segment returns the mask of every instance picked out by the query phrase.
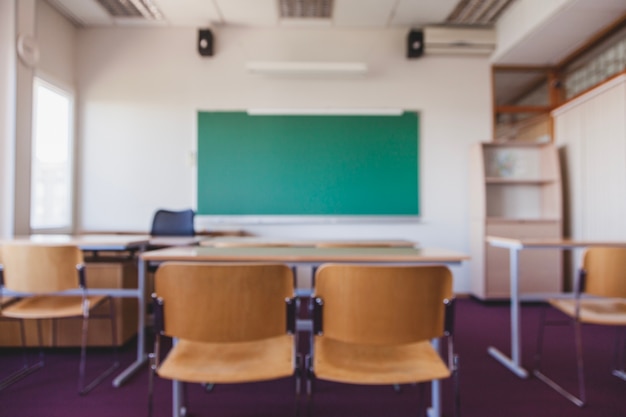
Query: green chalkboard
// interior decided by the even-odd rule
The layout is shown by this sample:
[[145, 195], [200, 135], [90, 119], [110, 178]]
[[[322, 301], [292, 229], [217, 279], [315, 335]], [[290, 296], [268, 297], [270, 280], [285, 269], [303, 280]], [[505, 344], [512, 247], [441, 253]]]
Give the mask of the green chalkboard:
[[250, 115], [244, 112], [198, 112], [197, 197], [197, 214], [204, 215], [393, 216], [413, 216], [419, 214], [418, 115], [414, 112], [405, 112], [399, 115]]

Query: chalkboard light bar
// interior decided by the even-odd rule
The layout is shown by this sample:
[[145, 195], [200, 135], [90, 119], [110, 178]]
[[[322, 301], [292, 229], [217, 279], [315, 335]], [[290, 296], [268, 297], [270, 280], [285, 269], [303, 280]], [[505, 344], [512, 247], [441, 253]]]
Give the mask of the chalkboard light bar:
[[255, 61], [246, 63], [246, 70], [253, 74], [276, 76], [334, 76], [357, 76], [366, 74], [368, 70], [367, 64], [360, 62], [323, 62], [301, 61]]
[[218, 218], [231, 217], [243, 219], [250, 216], [255, 218], [316, 216], [328, 219], [373, 218], [419, 217], [419, 160], [418, 113], [404, 112], [398, 116], [373, 115], [250, 115], [245, 112], [200, 112], [198, 117], [197, 214]]
[[326, 108], [299, 108], [301, 109], [287, 108], [282, 109], [276, 108], [254, 108], [247, 110], [247, 115], [307, 115], [311, 116], [316, 115], [359, 115], [363, 116], [367, 115], [394, 116], [399, 116], [403, 114], [403, 109], [385, 108], [360, 108], [348, 109]]

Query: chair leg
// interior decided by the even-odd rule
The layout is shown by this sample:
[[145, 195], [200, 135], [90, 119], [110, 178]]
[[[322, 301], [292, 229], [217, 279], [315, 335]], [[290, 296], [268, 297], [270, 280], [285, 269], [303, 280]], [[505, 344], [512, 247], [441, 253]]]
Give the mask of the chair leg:
[[584, 407], [586, 400], [584, 381], [584, 368], [582, 350], [582, 343], [581, 324], [576, 320], [568, 320], [574, 327], [574, 340], [576, 355], [576, 361], [579, 390], [579, 396], [577, 397], [568, 391], [552, 379], [545, 375], [541, 370], [541, 363], [543, 346], [544, 328], [547, 323], [546, 316], [546, 306], [541, 313], [541, 320], [538, 338], [538, 348], [535, 357], [535, 368], [532, 373], [540, 380], [579, 407]]
[[615, 361], [615, 365], [612, 371], [612, 375], [613, 375], [625, 381], [626, 381], [626, 366], [625, 362], [626, 350], [626, 330], [617, 326], [616, 331]]
[[184, 382], [175, 380], [172, 380], [172, 417], [185, 417], [187, 414], [187, 410], [186, 405], [184, 400], [185, 392]]
[[153, 405], [154, 379], [156, 371], [156, 357], [155, 353], [149, 353], [148, 357], [149, 359], [149, 363], [148, 386], [148, 417], [152, 417], [153, 413]]
[[426, 384], [424, 383], [419, 383], [417, 388], [418, 388], [419, 401], [418, 412], [418, 417], [427, 417], [428, 415], [428, 406], [426, 403], [425, 399], [426, 397], [425, 392], [425, 388]]
[[294, 380], [295, 388], [294, 386], [295, 394], [295, 401], [294, 407], [295, 405], [294, 415], [298, 417], [300, 414], [300, 403], [302, 379], [302, 373], [303, 361], [302, 355], [298, 353], [296, 356], [296, 360], [294, 376]]
[[454, 398], [453, 411], [453, 415], [456, 417], [460, 417], [461, 413], [460, 385], [460, 377], [459, 360], [459, 356], [455, 354], [453, 358], [453, 394]]
[[[579, 396], [581, 403], [580, 407], [586, 403], [585, 377], [584, 370], [583, 354], [582, 339], [582, 327], [580, 321], [575, 321], [574, 324], [575, 337], [576, 351], [576, 357], [578, 373]], [[575, 403], [577, 401], [572, 401]]]
[[24, 320], [18, 320], [20, 328], [20, 335], [22, 351], [22, 368], [14, 372], [0, 381], [0, 391], [8, 387], [44, 366], [44, 360], [41, 326], [40, 321], [37, 319], [39, 348], [39, 361], [31, 365], [28, 356], [26, 345], [26, 340], [24, 324]]
[[306, 355], [305, 360], [305, 365], [306, 387], [306, 411], [308, 417], [313, 417], [313, 400], [314, 381], [315, 377], [312, 366], [312, 358], [310, 355]]
[[111, 324], [112, 333], [111, 335], [114, 360], [113, 364], [85, 386], [86, 366], [86, 359], [87, 341], [89, 316], [88, 309], [85, 309], [86, 313], [83, 317], [83, 321], [81, 341], [81, 354], [79, 368], [79, 376], [78, 391], [80, 395], [84, 395], [88, 393], [92, 390], [119, 367], [119, 363], [117, 351], [117, 340], [116, 317], [115, 305], [112, 298], [108, 298], [109, 306], [109, 316]]

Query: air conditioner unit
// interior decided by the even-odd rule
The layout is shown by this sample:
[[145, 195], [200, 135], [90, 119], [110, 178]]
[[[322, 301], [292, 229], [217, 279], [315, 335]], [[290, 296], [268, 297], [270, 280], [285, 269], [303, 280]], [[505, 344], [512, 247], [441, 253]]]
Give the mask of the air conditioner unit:
[[465, 28], [433, 26], [423, 28], [424, 34], [425, 54], [479, 54], [488, 55], [492, 53], [495, 48], [496, 42], [495, 30], [490, 28]]

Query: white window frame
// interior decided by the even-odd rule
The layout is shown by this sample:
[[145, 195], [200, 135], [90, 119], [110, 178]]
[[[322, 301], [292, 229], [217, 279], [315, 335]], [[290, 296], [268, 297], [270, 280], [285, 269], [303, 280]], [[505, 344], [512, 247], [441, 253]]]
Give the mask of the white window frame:
[[[29, 224], [31, 233], [72, 233], [74, 229], [75, 215], [75, 204], [74, 200], [75, 190], [75, 134], [74, 130], [75, 118], [75, 95], [73, 89], [58, 84], [51, 81], [40, 75], [35, 75], [33, 82], [33, 100], [32, 123], [30, 183], [30, 207]], [[35, 186], [34, 179], [37, 125], [38, 121], [37, 106], [38, 89], [41, 87], [48, 89], [65, 97], [68, 101], [69, 108], [68, 115], [68, 139], [67, 160], [68, 162], [66, 174], [68, 179], [68, 192], [66, 204], [68, 205], [69, 214], [64, 223], [52, 226], [37, 227], [37, 225], [33, 225], [34, 188]]]

